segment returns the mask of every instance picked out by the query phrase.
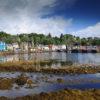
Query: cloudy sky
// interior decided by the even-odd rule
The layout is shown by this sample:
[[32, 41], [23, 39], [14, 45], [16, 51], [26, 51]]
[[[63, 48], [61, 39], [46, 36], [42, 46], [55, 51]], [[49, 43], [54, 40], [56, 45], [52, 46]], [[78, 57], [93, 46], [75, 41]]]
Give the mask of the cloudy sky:
[[46, 34], [51, 33], [54, 37], [55, 35], [59, 36], [62, 33], [66, 34], [67, 33], [73, 34], [74, 35], [90, 37], [89, 36], [97, 37], [95, 36], [100, 37], [100, 0], [0, 0], [0, 31], [4, 31], [12, 34], [27, 33], [35, 32], [38, 33], [42, 33]]

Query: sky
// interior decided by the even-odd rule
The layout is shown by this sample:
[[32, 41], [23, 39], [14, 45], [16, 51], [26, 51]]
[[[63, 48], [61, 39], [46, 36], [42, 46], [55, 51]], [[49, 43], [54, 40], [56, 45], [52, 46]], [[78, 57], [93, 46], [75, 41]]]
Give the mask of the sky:
[[54, 36], [60, 36], [61, 33], [66, 34], [70, 34], [82, 37], [100, 37], [100, 0], [0, 0], [0, 31], [4, 31], [8, 33], [14, 34], [25, 33], [41, 33], [46, 34], [51, 33], [53, 37]]

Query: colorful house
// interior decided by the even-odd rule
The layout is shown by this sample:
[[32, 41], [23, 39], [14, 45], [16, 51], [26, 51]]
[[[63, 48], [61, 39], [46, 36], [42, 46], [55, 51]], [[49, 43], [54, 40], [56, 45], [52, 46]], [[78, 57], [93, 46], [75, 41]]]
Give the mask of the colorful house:
[[6, 44], [4, 42], [0, 41], [0, 51], [5, 51], [6, 49]]

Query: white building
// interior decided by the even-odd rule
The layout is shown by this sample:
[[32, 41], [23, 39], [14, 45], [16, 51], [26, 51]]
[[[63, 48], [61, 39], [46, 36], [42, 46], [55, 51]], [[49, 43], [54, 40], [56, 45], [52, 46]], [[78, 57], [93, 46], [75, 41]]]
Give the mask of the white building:
[[12, 43], [14, 44], [7, 44], [7, 50], [13, 51], [17, 51], [19, 49], [19, 45], [16, 43]]

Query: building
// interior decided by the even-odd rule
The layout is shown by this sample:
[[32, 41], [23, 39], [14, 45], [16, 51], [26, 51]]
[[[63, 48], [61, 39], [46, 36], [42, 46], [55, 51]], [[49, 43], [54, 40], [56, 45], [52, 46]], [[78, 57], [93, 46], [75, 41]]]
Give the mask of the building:
[[58, 51], [65, 51], [66, 49], [66, 45], [58, 45], [57, 48]]
[[22, 42], [20, 45], [20, 47], [18, 47], [22, 50], [21, 51], [25, 52], [23, 51], [28, 51], [28, 43], [27, 42]]
[[49, 51], [49, 46], [47, 45], [38, 45], [37, 48], [38, 51]]
[[49, 45], [49, 48], [53, 51], [54, 51], [58, 50], [58, 46], [57, 45], [53, 45], [50, 47]]
[[19, 49], [19, 45], [16, 43], [12, 43], [14, 44], [7, 44], [7, 50], [10, 51], [17, 51]]
[[5, 51], [6, 50], [6, 46], [7, 46], [5, 43], [5, 42], [0, 41], [0, 51]]

